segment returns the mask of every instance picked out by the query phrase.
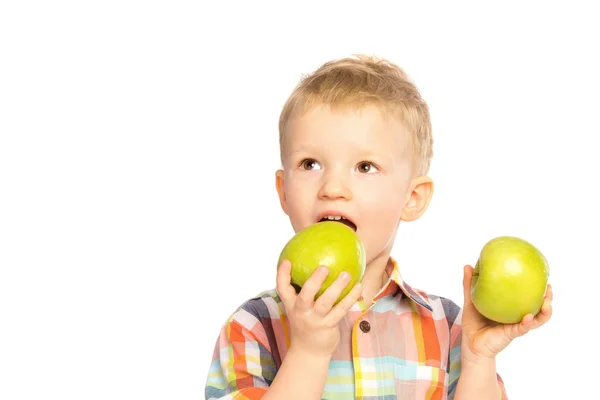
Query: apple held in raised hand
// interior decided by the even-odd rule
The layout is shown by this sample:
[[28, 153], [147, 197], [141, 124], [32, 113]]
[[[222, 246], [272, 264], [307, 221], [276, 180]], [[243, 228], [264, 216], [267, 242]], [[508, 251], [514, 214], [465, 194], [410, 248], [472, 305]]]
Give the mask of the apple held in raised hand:
[[324, 266], [329, 269], [329, 273], [321, 288], [317, 293], [315, 298], [319, 297], [335, 280], [341, 272], [345, 271], [350, 274], [350, 281], [337, 299], [336, 304], [347, 295], [356, 283], [362, 280], [366, 266], [366, 256], [364, 247], [360, 239], [353, 229], [342, 223], [334, 221], [325, 221], [313, 224], [296, 233], [285, 245], [279, 257], [278, 267], [285, 258], [291, 262], [291, 283], [298, 293], [306, 281], [319, 266]]
[[545, 257], [537, 248], [527, 241], [513, 236], [501, 236], [488, 241], [483, 247], [473, 272], [471, 283], [471, 294], [473, 305], [482, 315], [491, 320], [505, 324], [519, 323], [525, 315], [530, 313], [535, 316], [540, 310], [544, 300], [549, 276], [549, 266]]

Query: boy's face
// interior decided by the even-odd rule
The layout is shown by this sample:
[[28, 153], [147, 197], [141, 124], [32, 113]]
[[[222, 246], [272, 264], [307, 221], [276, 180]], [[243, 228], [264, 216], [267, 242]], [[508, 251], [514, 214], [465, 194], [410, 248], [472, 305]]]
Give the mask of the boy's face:
[[380, 256], [389, 256], [400, 220], [415, 220], [425, 211], [432, 193], [432, 183], [428, 177], [413, 177], [413, 156], [409, 133], [398, 118], [383, 116], [375, 106], [367, 106], [356, 112], [351, 110], [333, 111], [325, 106], [318, 106], [302, 116], [292, 116], [287, 125], [283, 143], [283, 169], [276, 172], [276, 184], [282, 208], [290, 218], [293, 229], [297, 232], [329, 215], [337, 215], [346, 217], [361, 239], [365, 247], [368, 263]]

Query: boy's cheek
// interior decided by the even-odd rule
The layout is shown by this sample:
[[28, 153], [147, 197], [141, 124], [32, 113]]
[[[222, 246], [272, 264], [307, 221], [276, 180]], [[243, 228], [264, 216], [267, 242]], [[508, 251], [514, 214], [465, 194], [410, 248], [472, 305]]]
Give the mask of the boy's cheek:
[[295, 232], [297, 232], [313, 223], [312, 218], [309, 211], [313, 208], [308, 204], [300, 197], [301, 195], [296, 196], [292, 195], [288, 196], [287, 205], [288, 216]]
[[400, 220], [402, 213], [402, 204], [400, 200], [396, 199], [393, 200], [389, 199], [385, 202], [378, 202], [377, 207], [371, 208], [371, 211], [367, 217], [370, 226], [374, 229], [386, 235], [397, 229], [398, 223]]
[[364, 192], [360, 198], [360, 202], [365, 210], [365, 211], [369, 210], [375, 214], [389, 215], [398, 214], [399, 216], [404, 206], [404, 199], [403, 194], [400, 190], [385, 189], [383, 190], [371, 190]]

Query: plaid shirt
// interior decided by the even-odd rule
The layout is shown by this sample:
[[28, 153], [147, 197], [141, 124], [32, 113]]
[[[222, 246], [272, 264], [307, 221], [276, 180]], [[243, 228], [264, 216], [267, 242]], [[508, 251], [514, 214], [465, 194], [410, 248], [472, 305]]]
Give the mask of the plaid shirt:
[[[401, 279], [397, 263], [392, 259], [393, 268], [388, 269], [389, 279], [370, 305], [359, 300], [340, 323], [341, 341], [330, 362], [326, 384], [322, 395], [322, 399], [417, 400], [425, 399], [440, 400], [453, 399], [461, 369], [461, 309], [452, 301], [413, 289]], [[205, 388], [206, 399], [260, 399], [273, 381], [290, 345], [289, 327], [283, 304], [275, 290], [269, 290], [246, 302], [227, 320], [218, 337]], [[501, 400], [507, 399], [503, 381], [498, 374]]]

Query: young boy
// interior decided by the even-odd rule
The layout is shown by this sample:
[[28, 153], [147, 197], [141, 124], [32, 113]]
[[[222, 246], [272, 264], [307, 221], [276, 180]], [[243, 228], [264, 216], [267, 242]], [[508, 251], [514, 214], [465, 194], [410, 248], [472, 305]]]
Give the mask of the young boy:
[[538, 316], [526, 315], [520, 323], [512, 325], [493, 324], [478, 313], [471, 303], [469, 289], [472, 267], [465, 265], [463, 277], [464, 304], [462, 309], [450, 300], [412, 288], [402, 280], [397, 263], [390, 255], [400, 221], [415, 221], [425, 212], [433, 192], [433, 182], [427, 175], [432, 154], [431, 124], [427, 105], [401, 68], [384, 60], [361, 56], [326, 63], [302, 81], [290, 96], [282, 111], [279, 125], [282, 168], [276, 172], [276, 186], [281, 205], [296, 232], [331, 216], [352, 227], [363, 241], [367, 257], [365, 276], [338, 305], [333, 304], [349, 280], [342, 273], [333, 285], [315, 301], [314, 297], [327, 275], [327, 268], [317, 269], [298, 294], [290, 283], [290, 263], [285, 259], [277, 270], [276, 288], [247, 301], [228, 319], [218, 337], [205, 391], [206, 399], [413, 399], [497, 400], [507, 398], [503, 382], [496, 370], [495, 356], [514, 339], [547, 322], [551, 315], [551, 287]]

